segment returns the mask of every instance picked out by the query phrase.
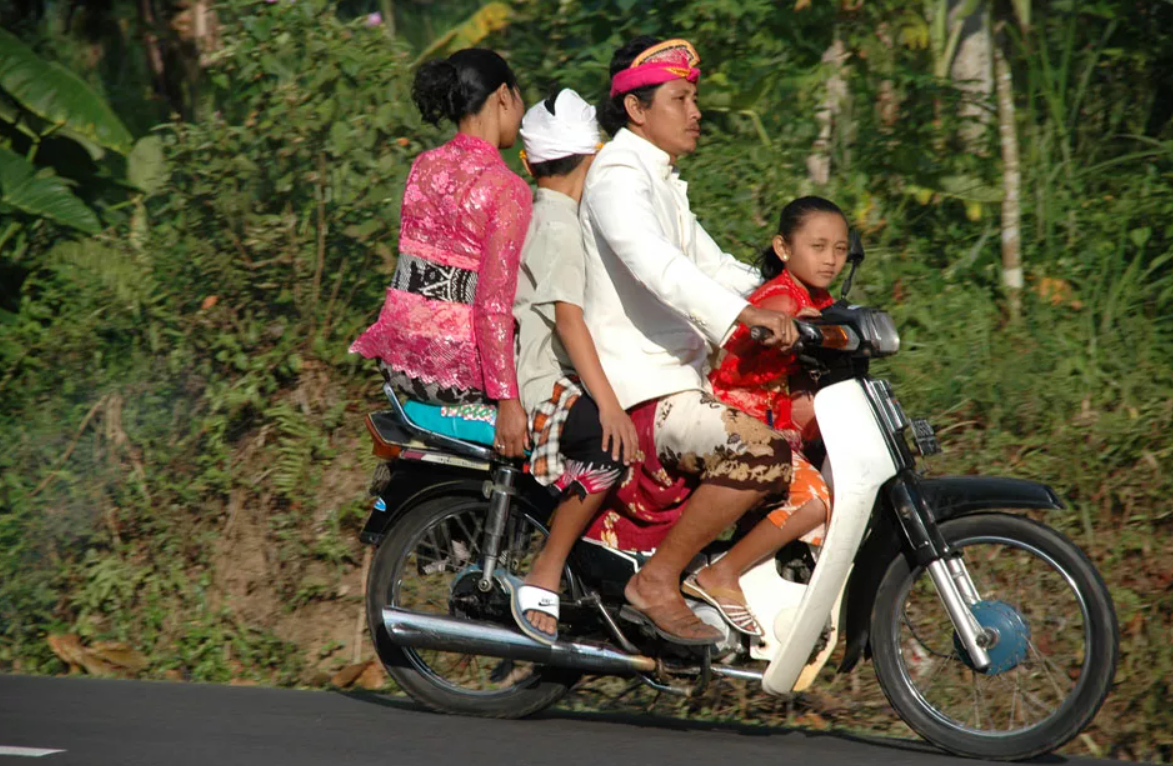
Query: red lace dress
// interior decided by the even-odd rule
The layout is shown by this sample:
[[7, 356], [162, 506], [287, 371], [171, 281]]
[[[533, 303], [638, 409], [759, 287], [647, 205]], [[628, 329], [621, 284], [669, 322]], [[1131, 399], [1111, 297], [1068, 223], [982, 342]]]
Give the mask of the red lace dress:
[[[801, 450], [802, 438], [792, 419], [792, 404], [789, 387], [789, 377], [799, 369], [794, 355], [762, 346], [751, 339], [747, 327], [741, 325], [724, 345], [717, 368], [710, 373], [709, 379], [715, 394], [723, 401], [765, 422], [784, 434], [795, 450]], [[749, 302], [758, 308], [769, 299], [788, 298], [791, 308], [787, 313], [794, 315], [803, 308], [824, 309], [835, 301], [826, 290], [808, 289], [792, 277], [787, 270], [781, 275], [762, 285], [749, 296]]]
[[419, 155], [409, 175], [402, 204], [398, 264], [378, 320], [353, 343], [350, 350], [367, 358], [376, 358], [417, 386], [422, 397], [438, 388], [482, 392], [490, 400], [518, 397], [514, 356], [514, 320], [512, 312], [521, 250], [533, 208], [530, 186], [507, 167], [495, 145], [459, 132], [450, 142]]

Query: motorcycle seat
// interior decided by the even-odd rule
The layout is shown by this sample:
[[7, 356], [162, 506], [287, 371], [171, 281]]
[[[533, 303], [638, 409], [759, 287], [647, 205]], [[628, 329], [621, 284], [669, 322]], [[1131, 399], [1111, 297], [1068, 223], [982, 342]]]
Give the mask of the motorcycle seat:
[[482, 460], [491, 459], [493, 454], [491, 447], [494, 438], [496, 410], [491, 406], [464, 408], [448, 408], [411, 400], [402, 404], [389, 384], [384, 384], [384, 391], [391, 405], [391, 409], [367, 415], [366, 424], [376, 447], [376, 454], [396, 452], [395, 446], [427, 447]]
[[446, 407], [409, 400], [403, 404], [404, 411], [415, 424], [429, 432], [489, 446], [493, 445], [496, 417], [496, 408], [490, 405], [482, 405], [475, 408], [455, 407]]

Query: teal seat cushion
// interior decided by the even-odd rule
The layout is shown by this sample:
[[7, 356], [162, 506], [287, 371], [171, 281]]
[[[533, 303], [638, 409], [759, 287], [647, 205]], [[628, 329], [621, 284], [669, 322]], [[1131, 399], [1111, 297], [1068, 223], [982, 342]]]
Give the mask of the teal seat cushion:
[[495, 430], [496, 408], [491, 405], [474, 405], [440, 406], [409, 400], [403, 406], [405, 413], [418, 427], [443, 435], [492, 447]]

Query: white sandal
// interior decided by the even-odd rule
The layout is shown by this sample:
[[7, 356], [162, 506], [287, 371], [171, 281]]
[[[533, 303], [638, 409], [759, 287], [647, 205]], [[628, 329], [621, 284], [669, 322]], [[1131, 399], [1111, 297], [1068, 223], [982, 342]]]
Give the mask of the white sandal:
[[558, 640], [557, 628], [552, 634], [541, 631], [524, 616], [526, 612], [533, 611], [548, 615], [557, 623], [560, 613], [560, 597], [558, 593], [540, 587], [525, 584], [511, 576], [506, 579], [511, 591], [511, 612], [520, 630], [529, 637], [543, 644], [551, 645]]

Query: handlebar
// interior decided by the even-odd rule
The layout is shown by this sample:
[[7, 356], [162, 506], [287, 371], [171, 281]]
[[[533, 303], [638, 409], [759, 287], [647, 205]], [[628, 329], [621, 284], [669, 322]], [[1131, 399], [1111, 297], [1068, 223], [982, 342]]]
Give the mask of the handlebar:
[[[824, 336], [822, 330], [815, 326], [800, 320], [794, 320], [799, 333], [799, 338], [793, 349], [796, 353], [808, 345], [819, 347], [823, 344]], [[763, 343], [773, 337], [773, 332], [767, 326], [755, 325], [750, 327], [750, 338], [756, 342]]]

